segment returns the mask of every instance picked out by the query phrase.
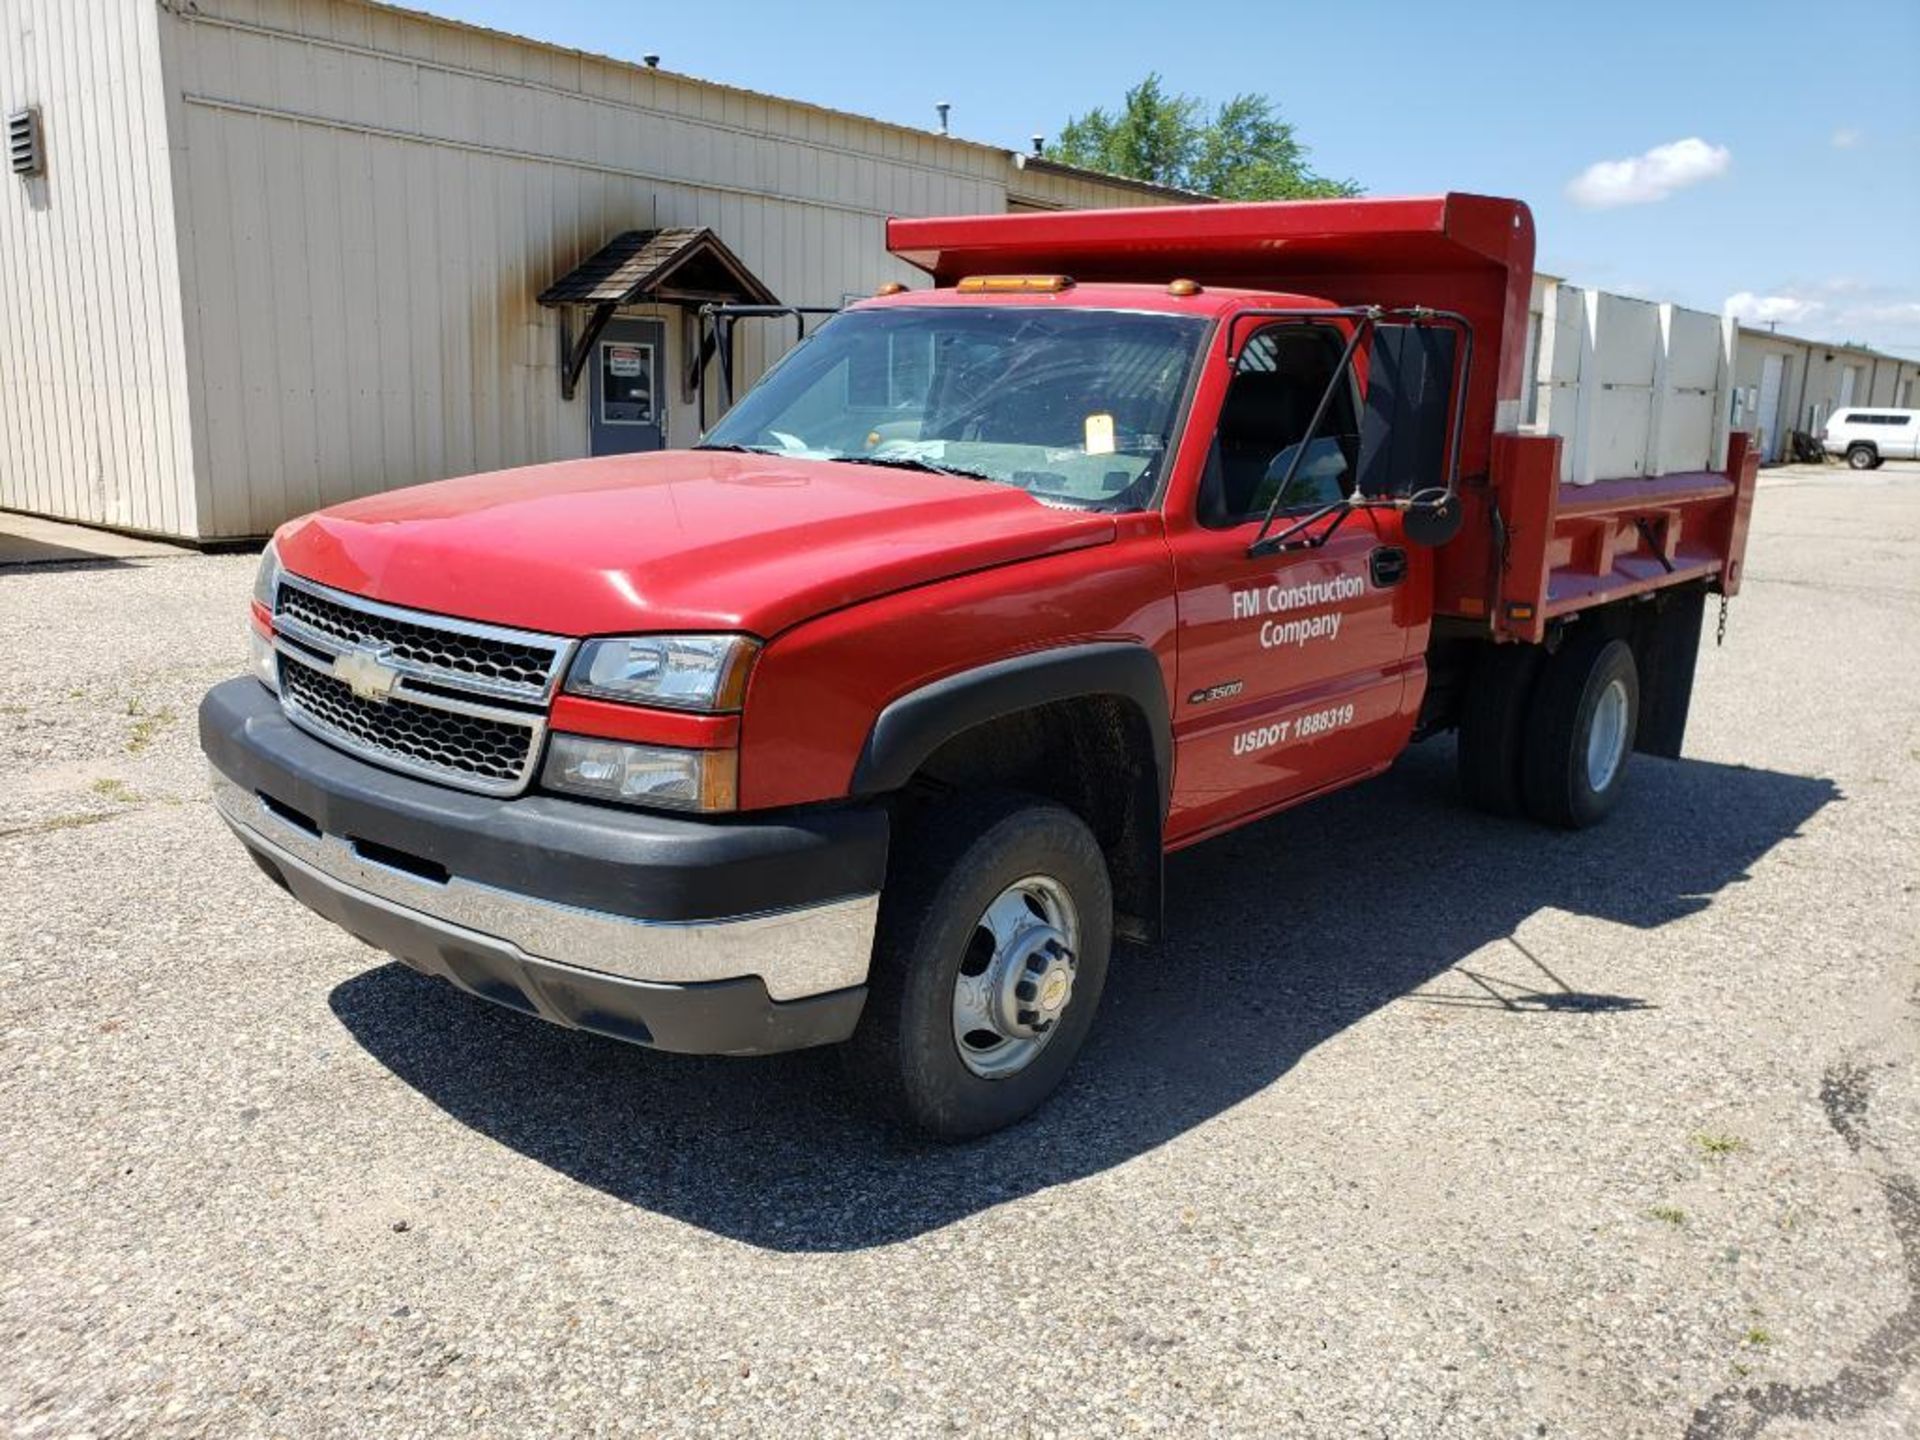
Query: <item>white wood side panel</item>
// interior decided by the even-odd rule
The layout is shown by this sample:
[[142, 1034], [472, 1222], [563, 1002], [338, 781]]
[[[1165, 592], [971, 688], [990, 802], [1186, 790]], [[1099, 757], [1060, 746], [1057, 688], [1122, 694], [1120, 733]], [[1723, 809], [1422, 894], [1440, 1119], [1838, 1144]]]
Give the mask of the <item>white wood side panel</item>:
[[1527, 429], [1563, 438], [1561, 479], [1572, 483], [1709, 469], [1724, 465], [1730, 374], [1721, 319], [1709, 314], [1586, 289], [1548, 278], [1536, 282], [1534, 304], [1539, 328], [1535, 366], [1536, 416]]
[[0, 105], [36, 107], [41, 115], [48, 169], [29, 179], [0, 174], [0, 505], [100, 524], [174, 534], [192, 533], [193, 495], [187, 446], [178, 287], [159, 63], [159, 13], [154, 6], [114, 0], [0, 0]]

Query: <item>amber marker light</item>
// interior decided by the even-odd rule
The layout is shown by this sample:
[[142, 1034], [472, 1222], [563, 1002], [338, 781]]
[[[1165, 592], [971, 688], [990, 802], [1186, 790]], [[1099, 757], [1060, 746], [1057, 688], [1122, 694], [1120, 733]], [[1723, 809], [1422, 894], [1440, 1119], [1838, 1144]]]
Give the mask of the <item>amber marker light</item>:
[[1167, 293], [1173, 296], [1184, 298], [1193, 296], [1201, 293], [1203, 287], [1196, 281], [1186, 278], [1178, 278], [1170, 282], [1167, 287]]
[[882, 283], [875, 291], [875, 295], [879, 297], [885, 297], [907, 292], [908, 286], [903, 283], [895, 281]]
[[980, 275], [965, 277], [958, 282], [957, 289], [963, 293], [1057, 293], [1073, 287], [1074, 282], [1071, 277], [1063, 275]]

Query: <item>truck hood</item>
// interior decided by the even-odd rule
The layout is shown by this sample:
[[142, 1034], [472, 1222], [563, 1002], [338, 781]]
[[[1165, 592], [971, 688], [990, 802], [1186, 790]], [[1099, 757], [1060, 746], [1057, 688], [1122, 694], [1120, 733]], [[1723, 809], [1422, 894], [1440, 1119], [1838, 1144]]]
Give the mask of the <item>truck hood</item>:
[[283, 565], [294, 574], [379, 601], [490, 623], [575, 636], [656, 630], [740, 630], [765, 637], [835, 608], [967, 572], [1106, 542], [1116, 533], [1110, 516], [1046, 507], [1014, 487], [924, 473], [769, 456], [680, 451], [557, 463], [429, 484], [350, 502], [289, 523], [276, 538]]

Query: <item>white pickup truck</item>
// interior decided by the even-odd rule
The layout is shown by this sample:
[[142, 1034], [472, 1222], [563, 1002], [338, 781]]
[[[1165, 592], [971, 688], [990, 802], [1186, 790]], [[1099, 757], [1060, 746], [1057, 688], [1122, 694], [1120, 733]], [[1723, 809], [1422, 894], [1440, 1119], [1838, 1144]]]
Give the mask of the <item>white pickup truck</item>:
[[1831, 456], [1843, 458], [1854, 471], [1875, 469], [1887, 459], [1920, 459], [1920, 410], [1844, 408], [1836, 412], [1827, 422], [1822, 435], [1823, 448]]

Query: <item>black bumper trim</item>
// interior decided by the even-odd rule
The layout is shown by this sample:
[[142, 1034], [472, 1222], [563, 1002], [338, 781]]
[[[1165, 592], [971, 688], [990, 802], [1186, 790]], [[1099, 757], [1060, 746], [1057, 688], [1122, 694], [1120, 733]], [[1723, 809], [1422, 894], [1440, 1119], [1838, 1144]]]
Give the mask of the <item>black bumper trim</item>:
[[882, 805], [867, 803], [721, 818], [684, 818], [596, 805], [543, 794], [496, 799], [415, 780], [342, 753], [294, 726], [259, 681], [242, 676], [209, 690], [199, 709], [200, 744], [214, 766], [235, 783], [308, 817], [328, 834], [366, 839], [425, 860], [475, 882], [582, 908], [655, 921], [694, 921], [797, 909], [882, 889], [890, 823]]

